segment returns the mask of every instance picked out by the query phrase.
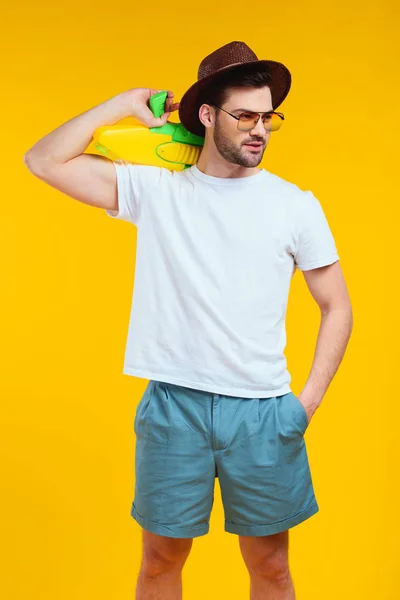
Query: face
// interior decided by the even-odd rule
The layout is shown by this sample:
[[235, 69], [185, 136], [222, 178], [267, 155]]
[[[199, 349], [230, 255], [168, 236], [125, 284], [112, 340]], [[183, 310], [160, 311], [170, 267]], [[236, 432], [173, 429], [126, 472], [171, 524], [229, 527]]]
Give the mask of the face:
[[[252, 130], [243, 132], [238, 130], [238, 121], [223, 111], [218, 111], [215, 122], [215, 126], [212, 133], [215, 146], [222, 157], [229, 162], [245, 167], [257, 167], [262, 159], [271, 133], [266, 131], [262, 122], [261, 118]], [[246, 110], [258, 112], [265, 112], [273, 110], [271, 93], [268, 87], [262, 88], [234, 88], [227, 99], [221, 106], [229, 112], [237, 116]], [[258, 142], [262, 144], [253, 147], [245, 144]]]

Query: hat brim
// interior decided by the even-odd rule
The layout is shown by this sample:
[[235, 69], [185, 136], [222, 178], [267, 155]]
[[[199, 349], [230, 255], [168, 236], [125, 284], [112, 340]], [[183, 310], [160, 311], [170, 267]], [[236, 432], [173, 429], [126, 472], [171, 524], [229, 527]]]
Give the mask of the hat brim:
[[291, 73], [282, 63], [270, 60], [258, 60], [245, 63], [235, 63], [221, 69], [216, 72], [197, 81], [186, 91], [181, 100], [178, 113], [181, 122], [186, 129], [191, 133], [204, 137], [205, 135], [205, 128], [198, 116], [198, 112], [201, 105], [199, 96], [214, 80], [219, 78], [220, 74], [236, 69], [236, 67], [252, 66], [258, 64], [271, 74], [271, 80], [269, 84], [271, 91], [273, 111], [281, 104], [288, 94], [291, 86]]

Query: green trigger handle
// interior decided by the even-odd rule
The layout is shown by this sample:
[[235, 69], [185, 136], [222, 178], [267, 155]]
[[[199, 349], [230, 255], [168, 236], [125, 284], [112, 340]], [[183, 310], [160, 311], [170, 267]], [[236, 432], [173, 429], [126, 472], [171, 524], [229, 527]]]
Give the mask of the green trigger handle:
[[164, 112], [164, 108], [167, 95], [167, 91], [163, 91], [152, 95], [150, 98], [150, 108], [155, 118], [160, 118]]

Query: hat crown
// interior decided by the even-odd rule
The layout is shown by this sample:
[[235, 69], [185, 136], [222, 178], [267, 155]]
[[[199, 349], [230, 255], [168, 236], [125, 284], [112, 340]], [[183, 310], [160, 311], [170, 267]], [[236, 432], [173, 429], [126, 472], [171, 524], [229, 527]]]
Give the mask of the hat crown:
[[202, 79], [222, 69], [238, 64], [257, 61], [258, 59], [255, 53], [243, 42], [237, 41], [233, 41], [219, 48], [203, 59], [198, 70], [198, 80]]

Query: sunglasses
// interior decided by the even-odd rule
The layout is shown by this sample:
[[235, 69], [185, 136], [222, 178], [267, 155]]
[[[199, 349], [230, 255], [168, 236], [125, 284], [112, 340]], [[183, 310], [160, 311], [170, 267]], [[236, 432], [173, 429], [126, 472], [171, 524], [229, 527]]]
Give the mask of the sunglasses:
[[216, 105], [213, 105], [237, 120], [237, 127], [239, 131], [249, 131], [255, 127], [261, 117], [265, 130], [269, 132], [278, 130], [281, 126], [284, 116], [282, 113], [274, 111], [269, 111], [264, 113], [260, 113], [248, 111], [242, 113], [238, 116], [235, 115]]

